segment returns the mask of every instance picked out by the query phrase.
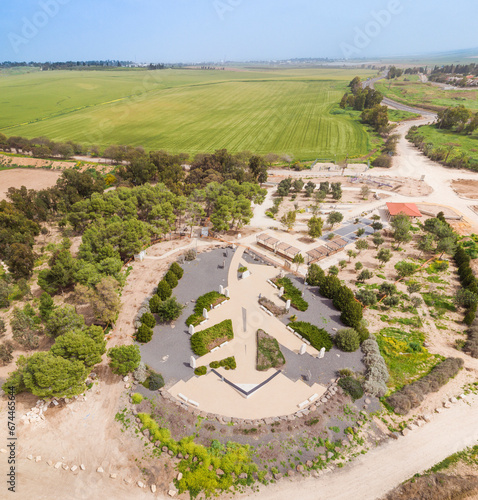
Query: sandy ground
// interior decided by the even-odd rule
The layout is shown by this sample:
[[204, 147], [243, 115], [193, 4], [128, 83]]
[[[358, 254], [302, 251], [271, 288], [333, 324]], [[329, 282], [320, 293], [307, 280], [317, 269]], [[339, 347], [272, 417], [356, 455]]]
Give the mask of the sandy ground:
[[478, 199], [478, 180], [471, 180], [459, 179], [451, 182], [451, 184], [454, 191], [460, 196], [467, 199], [471, 199], [475, 200]]
[[7, 192], [10, 187], [20, 188], [22, 186], [32, 189], [39, 190], [48, 188], [54, 186], [57, 180], [61, 175], [61, 172], [57, 171], [28, 169], [13, 169], [0, 171], [0, 200], [6, 199]]
[[[28, 157], [22, 157], [12, 156], [4, 154], [0, 154], [0, 166], [18, 165], [24, 167], [40, 168], [47, 167], [53, 170], [60, 170], [71, 169], [76, 165], [76, 161], [66, 161], [43, 159]], [[91, 158], [87, 157], [74, 157], [79, 161], [87, 162], [83, 165], [82, 165], [80, 170], [83, 171], [91, 167], [95, 168], [99, 167], [97, 163], [91, 162]], [[100, 170], [104, 173], [111, 171], [114, 167], [109, 164], [102, 165]]]

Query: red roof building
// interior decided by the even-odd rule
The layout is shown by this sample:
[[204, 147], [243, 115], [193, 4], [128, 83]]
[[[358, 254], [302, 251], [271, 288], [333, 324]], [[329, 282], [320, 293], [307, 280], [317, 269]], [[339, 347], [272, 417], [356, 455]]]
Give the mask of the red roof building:
[[410, 217], [422, 217], [422, 214], [414, 203], [387, 203], [387, 206], [390, 216], [393, 217], [400, 214], [404, 214]]

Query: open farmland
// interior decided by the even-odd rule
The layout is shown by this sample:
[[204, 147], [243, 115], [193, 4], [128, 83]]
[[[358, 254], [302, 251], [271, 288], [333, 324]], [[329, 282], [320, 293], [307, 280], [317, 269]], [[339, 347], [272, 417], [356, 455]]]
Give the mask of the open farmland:
[[[478, 90], [473, 89], [445, 90], [429, 83], [420, 83], [415, 75], [407, 75], [394, 80], [392, 84], [388, 81], [383, 80], [376, 83], [375, 88], [381, 92], [387, 97], [403, 104], [420, 106], [435, 110], [439, 110], [446, 107], [462, 104], [475, 111], [478, 110]], [[405, 81], [406, 78], [411, 81]]]
[[231, 71], [168, 70], [154, 72], [131, 70], [78, 72], [58, 71], [16, 75], [0, 79], [1, 104], [0, 131], [7, 135], [22, 135], [30, 138], [44, 136], [57, 141], [74, 140], [85, 144], [105, 146], [114, 143], [141, 146], [147, 149], [164, 149], [174, 153], [210, 152], [224, 147], [233, 152], [248, 150], [257, 153], [289, 153], [300, 159], [333, 158], [335, 154], [356, 157], [367, 154], [370, 149], [370, 137], [355, 115], [337, 113], [337, 105], [349, 81], [357, 74], [365, 78], [372, 75], [371, 71], [327, 69], [307, 69], [309, 70]]

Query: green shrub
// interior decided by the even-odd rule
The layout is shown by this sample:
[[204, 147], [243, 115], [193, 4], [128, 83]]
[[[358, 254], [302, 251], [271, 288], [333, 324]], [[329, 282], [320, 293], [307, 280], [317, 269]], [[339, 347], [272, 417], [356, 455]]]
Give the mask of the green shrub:
[[235, 370], [237, 366], [236, 363], [235, 357], [232, 356], [224, 359], [220, 361], [215, 361], [210, 363], [209, 367], [216, 369], [222, 367], [223, 367], [227, 370]]
[[201, 356], [206, 354], [215, 347], [226, 341], [232, 340], [234, 337], [233, 329], [231, 320], [225, 320], [225, 321], [206, 329], [196, 333], [191, 336], [191, 348], [196, 355]]
[[136, 393], [132, 395], [132, 404], [136, 404], [134, 405], [140, 404], [143, 400], [144, 399], [142, 395], [138, 393]]
[[355, 352], [360, 346], [360, 340], [359, 335], [355, 329], [351, 328], [346, 328], [338, 331], [335, 337], [335, 343], [339, 349], [345, 352]]
[[274, 280], [275, 284], [280, 287], [284, 287], [284, 293], [281, 298], [283, 301], [291, 300], [291, 305], [300, 311], [306, 311], [308, 308], [308, 303], [303, 299], [300, 291], [293, 285], [292, 281], [288, 278], [284, 277], [285, 278], [278, 278]]
[[169, 269], [169, 271], [173, 272], [176, 276], [179, 281], [182, 277], [184, 273], [184, 271], [182, 267], [176, 262], [175, 262], [173, 263], [172, 263]]
[[157, 308], [157, 314], [160, 320], [165, 323], [174, 321], [180, 316], [184, 306], [179, 303], [175, 297], [172, 297], [161, 302]]
[[168, 283], [172, 290], [173, 289], [178, 286], [178, 279], [175, 273], [171, 271], [168, 271], [164, 277], [164, 280]]
[[135, 337], [138, 342], [142, 343], [146, 343], [150, 341], [151, 341], [153, 334], [153, 329], [148, 326], [144, 324], [142, 324], [138, 329]]
[[149, 326], [147, 327], [152, 328], [156, 325], [156, 321], [152, 313], [144, 313], [141, 318], [141, 323], [144, 325]]
[[151, 372], [149, 379], [149, 384], [148, 386], [149, 390], [154, 391], [158, 390], [164, 386], [165, 384], [163, 377], [160, 373]]
[[238, 273], [243, 273], [247, 271], [248, 269], [247, 267], [243, 266], [242, 266], [238, 268]]
[[207, 373], [207, 367], [205, 366], [199, 366], [201, 367], [197, 367], [194, 371], [195, 375], [200, 376], [206, 375]]
[[157, 313], [158, 311], [158, 309], [162, 301], [160, 297], [156, 294], [150, 299], [149, 303], [149, 307], [152, 313]]
[[157, 289], [157, 293], [158, 297], [162, 300], [165, 300], [172, 296], [172, 289], [168, 282], [163, 279], [159, 283]]
[[354, 401], [363, 397], [364, 392], [360, 382], [355, 379], [351, 377], [339, 378], [338, 384], [341, 388], [351, 396]]
[[325, 273], [321, 267], [317, 264], [314, 263], [309, 266], [307, 277], [306, 280], [309, 285], [314, 286], [320, 286], [322, 282], [322, 281], [325, 277]]
[[193, 314], [187, 318], [186, 323], [188, 326], [192, 324], [196, 326], [204, 320], [203, 313], [204, 307], [208, 312], [211, 308], [211, 306], [215, 306], [223, 300], [226, 300], [226, 296], [214, 291], [211, 291], [199, 297], [196, 301]]
[[330, 299], [334, 298], [337, 292], [341, 287], [342, 285], [339, 279], [335, 276], [331, 276], [329, 275], [324, 278], [321, 283], [319, 287], [319, 293], [323, 296]]
[[340, 318], [343, 323], [347, 326], [349, 326], [353, 328], [357, 328], [363, 318], [363, 308], [361, 304], [357, 302], [352, 302], [347, 305], [342, 311]]
[[290, 327], [304, 338], [309, 341], [314, 348], [318, 350], [325, 348], [327, 352], [333, 347], [333, 343], [331, 337], [325, 329], [320, 329], [316, 326], [310, 323], [304, 322], [299, 321], [299, 322], [288, 323]]

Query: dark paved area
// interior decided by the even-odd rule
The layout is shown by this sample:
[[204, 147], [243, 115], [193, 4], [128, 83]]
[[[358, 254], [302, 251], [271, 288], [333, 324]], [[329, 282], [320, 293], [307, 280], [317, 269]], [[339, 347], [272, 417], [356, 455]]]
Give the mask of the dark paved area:
[[[374, 230], [370, 226], [373, 222], [371, 219], [361, 218], [357, 224], [351, 223], [344, 226], [336, 230], [330, 231], [334, 233], [333, 234], [341, 237], [349, 243], [353, 242], [361, 238], [365, 238], [374, 233]], [[359, 238], [355, 233], [358, 229], [365, 228], [365, 233]], [[321, 239], [328, 242], [327, 236], [330, 232], [328, 232], [323, 235]]]
[[[353, 353], [345, 353], [334, 347], [326, 353], [324, 359], [317, 359], [307, 354], [301, 356], [282, 346], [280, 346], [286, 360], [286, 364], [283, 369], [283, 373], [290, 379], [295, 381], [301, 378], [305, 381], [304, 377], [310, 372], [311, 378], [310, 383], [318, 382], [324, 384], [329, 383], [331, 379], [337, 378], [339, 369], [349, 368], [355, 371], [364, 371], [365, 367], [361, 360], [363, 355], [360, 349]], [[340, 312], [333, 305], [331, 300], [320, 296], [316, 287], [304, 286], [304, 280], [288, 274], [288, 277], [299, 290], [304, 291], [303, 296], [310, 306], [304, 313], [291, 307], [291, 313], [281, 318], [283, 323], [288, 324], [288, 319], [291, 314], [295, 314], [298, 321], [308, 322], [328, 331], [333, 337], [335, 333], [334, 328], [339, 329], [345, 328], [340, 319]]]
[[[185, 272], [177, 287], [173, 291], [179, 302], [186, 306], [181, 315], [175, 323], [175, 329], [168, 325], [157, 325], [154, 329], [153, 339], [148, 344], [140, 345], [142, 361], [163, 375], [167, 387], [174, 385], [179, 380], [187, 380], [194, 375], [189, 365], [190, 356], [194, 354], [190, 348], [190, 336], [185, 322], [188, 316], [192, 314], [195, 302], [191, 302], [207, 292], [219, 290], [219, 285], [227, 286], [227, 278], [231, 261], [234, 251], [229, 247], [228, 249], [218, 249], [207, 253], [199, 254], [197, 260], [190, 262], [185, 262], [182, 266]], [[226, 261], [224, 269], [222, 263]], [[162, 359], [167, 356], [166, 360]]]

